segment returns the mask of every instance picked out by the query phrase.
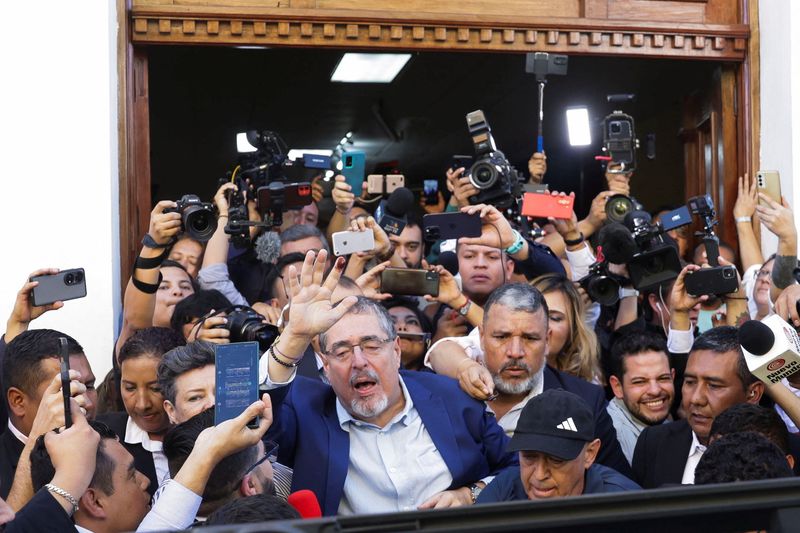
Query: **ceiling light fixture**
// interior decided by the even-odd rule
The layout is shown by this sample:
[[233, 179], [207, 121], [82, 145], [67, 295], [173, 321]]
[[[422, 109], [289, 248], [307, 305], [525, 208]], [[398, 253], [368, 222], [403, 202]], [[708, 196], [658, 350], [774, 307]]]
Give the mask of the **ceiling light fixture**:
[[591, 144], [591, 135], [590, 130], [588, 109], [585, 107], [578, 107], [576, 108], [570, 108], [566, 110], [567, 125], [568, 129], [569, 142], [571, 146], [586, 146]]
[[332, 75], [331, 82], [364, 83], [391, 83], [411, 57], [411, 54], [386, 54], [364, 53], [345, 53], [339, 62]]

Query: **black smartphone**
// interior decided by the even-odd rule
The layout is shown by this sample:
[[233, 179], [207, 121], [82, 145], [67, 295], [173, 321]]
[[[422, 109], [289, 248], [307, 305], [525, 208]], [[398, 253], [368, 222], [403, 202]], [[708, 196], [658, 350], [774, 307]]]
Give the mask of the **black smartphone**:
[[40, 306], [53, 303], [57, 301], [62, 301], [85, 297], [87, 293], [86, 290], [86, 282], [84, 268], [77, 268], [61, 271], [57, 274], [36, 276], [30, 278], [30, 281], [35, 281], [39, 284], [32, 289], [32, 302], [34, 306]]
[[[215, 394], [215, 425], [238, 416], [250, 405], [258, 399], [258, 385], [259, 377], [258, 372], [259, 346], [258, 342], [235, 343], [215, 345], [215, 367], [216, 371]], [[258, 427], [259, 421], [256, 417], [247, 426], [253, 428]]]
[[703, 295], [720, 295], [732, 293], [738, 291], [738, 285], [737, 272], [735, 267], [729, 265], [708, 268], [704, 268], [699, 270], [688, 272], [684, 279], [685, 286], [688, 294], [695, 297]]
[[465, 168], [464, 175], [466, 175], [470, 169], [473, 163], [473, 157], [465, 155], [454, 155], [452, 158], [451, 166], [450, 168], [454, 171], [461, 167]]
[[310, 182], [285, 183], [276, 181], [266, 186], [259, 187], [257, 191], [257, 202], [260, 213], [264, 214], [270, 209], [274, 207], [274, 203], [279, 200], [282, 202], [282, 211], [289, 209], [298, 209], [310, 204], [313, 200], [311, 191], [312, 191]]
[[64, 407], [65, 423], [65, 428], [70, 428], [72, 424], [70, 399], [71, 395], [70, 379], [69, 372], [70, 368], [68, 346], [68, 340], [64, 337], [59, 337], [60, 355], [60, 373], [62, 394]]
[[423, 182], [423, 193], [426, 205], [434, 205], [438, 204], [438, 181], [434, 179], [425, 179]]
[[439, 292], [439, 273], [422, 269], [391, 268], [385, 269], [381, 274], [381, 292], [397, 295], [420, 296], [426, 295], [438, 296]]
[[426, 240], [431, 241], [453, 239], [464, 237], [480, 237], [482, 224], [478, 212], [472, 215], [458, 212], [440, 213], [423, 215], [423, 232]]

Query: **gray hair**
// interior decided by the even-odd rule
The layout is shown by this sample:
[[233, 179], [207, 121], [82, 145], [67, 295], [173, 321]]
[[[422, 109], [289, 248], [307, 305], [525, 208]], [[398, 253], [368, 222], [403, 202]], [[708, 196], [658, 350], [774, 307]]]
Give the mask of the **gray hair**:
[[330, 253], [328, 242], [324, 234], [315, 226], [304, 224], [291, 226], [281, 233], [280, 234], [280, 240], [281, 244], [288, 242], [292, 242], [308, 238], [315, 237], [321, 241], [323, 249]]
[[172, 349], [164, 354], [157, 369], [157, 378], [164, 399], [170, 401], [174, 406], [176, 397], [176, 391], [175, 382], [178, 377], [192, 370], [215, 364], [215, 355], [214, 344], [206, 341], [197, 341]]
[[507, 308], [512, 311], [519, 312], [536, 313], [542, 308], [547, 319], [549, 310], [548, 312], [547, 304], [541, 292], [534, 287], [525, 283], [507, 283], [494, 290], [489, 297], [484, 307], [484, 324], [488, 319], [491, 308], [495, 305], [500, 305]]
[[[377, 318], [381, 329], [388, 339], [393, 339], [397, 336], [394, 324], [388, 312], [379, 302], [363, 296], [357, 296], [357, 302], [346, 312], [344, 316], [354, 314], [358, 315], [365, 314], [371, 314]], [[326, 351], [327, 330], [319, 335], [319, 341], [320, 349]]]

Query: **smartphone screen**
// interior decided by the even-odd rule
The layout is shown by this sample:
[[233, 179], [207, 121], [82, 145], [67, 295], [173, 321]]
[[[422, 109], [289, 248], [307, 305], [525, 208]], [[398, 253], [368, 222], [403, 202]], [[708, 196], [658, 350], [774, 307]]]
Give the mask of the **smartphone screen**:
[[436, 205], [438, 202], [438, 181], [434, 179], [426, 179], [423, 183], [423, 192], [425, 199], [425, 205]]
[[251, 404], [258, 399], [258, 372], [259, 344], [255, 342], [245, 342], [220, 345], [215, 345], [216, 388], [215, 425], [238, 416]]

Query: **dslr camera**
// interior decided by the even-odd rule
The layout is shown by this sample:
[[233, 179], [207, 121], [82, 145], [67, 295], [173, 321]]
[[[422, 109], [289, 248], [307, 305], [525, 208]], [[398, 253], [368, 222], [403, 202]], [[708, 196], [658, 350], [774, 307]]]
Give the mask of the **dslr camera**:
[[711, 267], [687, 273], [684, 282], [688, 293], [693, 296], [710, 295], [720, 295], [737, 292], [739, 284], [737, 269], [733, 265], [719, 266], [719, 240], [713, 230], [713, 226], [717, 224], [716, 215], [713, 200], [710, 195], [706, 195], [689, 198], [688, 205], [692, 213], [702, 218], [704, 222], [703, 232], [697, 235], [703, 237], [708, 263]]
[[469, 198], [471, 204], [491, 204], [502, 210], [512, 206], [520, 195], [521, 189], [519, 178], [517, 172], [511, 165], [503, 153], [497, 149], [491, 130], [482, 110], [477, 110], [467, 114], [466, 119], [469, 132], [472, 138], [476, 155], [475, 161], [466, 173], [471, 183], [480, 192]]
[[580, 286], [584, 289], [592, 300], [602, 305], [607, 306], [614, 305], [619, 299], [619, 291], [626, 280], [620, 276], [611, 273], [608, 268], [608, 263], [606, 259], [601, 258], [589, 267], [589, 273], [579, 281]]
[[198, 196], [190, 194], [183, 196], [177, 203], [176, 208], [168, 208], [164, 210], [165, 213], [172, 212], [176, 212], [181, 214], [182, 229], [193, 239], [200, 242], [206, 242], [212, 237], [217, 228], [217, 219], [214, 208], [211, 203], [203, 203]]
[[227, 323], [216, 327], [230, 330], [230, 336], [229, 338], [231, 343], [242, 342], [258, 342], [260, 351], [264, 352], [270, 347], [279, 334], [278, 328], [270, 324], [264, 323], [265, 317], [260, 314], [250, 307], [238, 305], [225, 309]]

